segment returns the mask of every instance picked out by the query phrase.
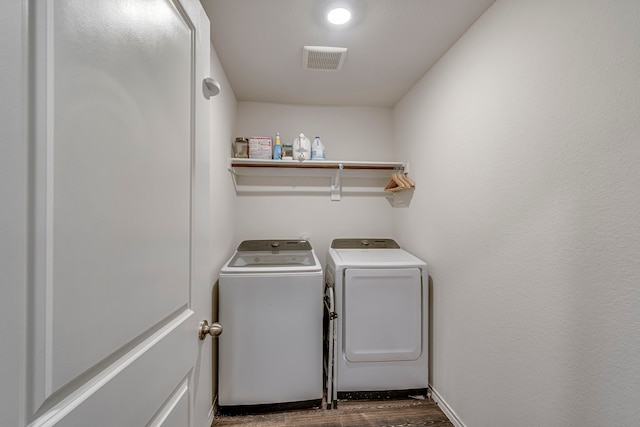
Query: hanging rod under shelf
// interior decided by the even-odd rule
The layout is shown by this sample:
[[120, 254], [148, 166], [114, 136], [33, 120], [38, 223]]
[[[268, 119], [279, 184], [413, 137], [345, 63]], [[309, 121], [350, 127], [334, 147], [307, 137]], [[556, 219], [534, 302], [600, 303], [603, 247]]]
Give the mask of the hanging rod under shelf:
[[401, 162], [383, 162], [351, 161], [306, 160], [301, 162], [296, 160], [274, 160], [252, 159], [244, 159], [232, 158], [230, 161], [230, 168], [243, 167], [274, 168], [325, 169], [357, 169], [380, 170], [403, 170], [405, 165]]

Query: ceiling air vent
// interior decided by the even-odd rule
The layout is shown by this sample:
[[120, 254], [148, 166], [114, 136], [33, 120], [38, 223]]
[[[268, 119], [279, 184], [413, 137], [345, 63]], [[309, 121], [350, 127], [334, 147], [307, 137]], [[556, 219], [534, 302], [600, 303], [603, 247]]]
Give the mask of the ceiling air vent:
[[345, 59], [348, 48], [316, 46], [303, 46], [303, 69], [310, 70], [337, 71], [341, 69]]

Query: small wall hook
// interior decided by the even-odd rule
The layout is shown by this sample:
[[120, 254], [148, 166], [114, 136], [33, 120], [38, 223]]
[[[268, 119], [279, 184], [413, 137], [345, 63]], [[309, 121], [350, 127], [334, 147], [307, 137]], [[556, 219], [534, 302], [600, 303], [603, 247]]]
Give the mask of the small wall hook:
[[202, 87], [203, 93], [206, 99], [210, 99], [210, 97], [218, 95], [220, 92], [220, 85], [214, 78], [210, 78], [203, 79]]

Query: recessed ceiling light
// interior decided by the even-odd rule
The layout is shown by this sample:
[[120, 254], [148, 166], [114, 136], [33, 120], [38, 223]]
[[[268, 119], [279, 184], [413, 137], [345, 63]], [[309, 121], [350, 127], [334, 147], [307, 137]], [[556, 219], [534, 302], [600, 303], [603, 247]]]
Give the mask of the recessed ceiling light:
[[336, 25], [341, 25], [347, 23], [351, 18], [351, 12], [344, 8], [335, 8], [330, 11], [327, 16], [328, 20], [332, 23]]

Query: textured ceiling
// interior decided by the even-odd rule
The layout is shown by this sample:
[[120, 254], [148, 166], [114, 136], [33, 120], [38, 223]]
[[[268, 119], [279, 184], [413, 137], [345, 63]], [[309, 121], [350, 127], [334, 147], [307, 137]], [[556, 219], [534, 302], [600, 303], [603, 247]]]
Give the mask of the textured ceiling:
[[[211, 20], [211, 39], [235, 94], [238, 100], [295, 104], [324, 105], [393, 106], [438, 60], [495, 0], [200, 0]], [[304, 45], [346, 47], [348, 51], [342, 70], [338, 71], [304, 70], [301, 65]], [[352, 21], [342, 29], [325, 22], [324, 13], [328, 6], [336, 3], [349, 5], [355, 15]]]

